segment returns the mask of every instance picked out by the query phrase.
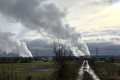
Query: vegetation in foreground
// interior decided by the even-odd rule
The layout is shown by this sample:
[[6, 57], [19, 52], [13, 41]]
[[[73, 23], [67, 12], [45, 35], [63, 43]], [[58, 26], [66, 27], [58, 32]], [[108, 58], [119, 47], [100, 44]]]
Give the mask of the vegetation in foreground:
[[76, 80], [78, 73], [78, 71], [82, 63], [81, 62], [83, 61], [76, 60], [78, 61], [74, 61], [72, 58], [72, 54], [71, 50], [67, 50], [70, 48], [67, 49], [65, 44], [58, 43], [54, 43], [53, 48], [53, 52], [56, 57], [55, 62], [56, 62], [57, 70], [56, 72], [55, 70], [55, 78], [54, 76], [55, 80]]
[[[63, 74], [59, 74], [62, 72], [59, 70], [58, 70], [53, 73], [55, 73], [54, 77], [55, 75], [55, 80], [76, 80], [78, 75], [78, 71], [82, 63], [82, 61], [74, 61], [74, 63], [72, 62], [73, 63], [68, 66], [66, 66], [68, 67], [63, 70]], [[61, 77], [62, 75], [62, 79]]]
[[[0, 80], [58, 80], [60, 79], [58, 75], [59, 75], [59, 70], [57, 69], [58, 70], [48, 71], [39, 71], [41, 67], [41, 66], [45, 68], [46, 66], [46, 69], [53, 67], [56, 69], [55, 67], [57, 64], [55, 65], [54, 63], [56, 62], [52, 61], [32, 61], [34, 62], [26, 63], [18, 63], [20, 62], [14, 63], [0, 63]], [[82, 63], [82, 61], [80, 61], [70, 60], [69, 63], [69, 67], [68, 65], [63, 73], [65, 74], [63, 74], [64, 78], [60, 80], [76, 80], [76, 78], [78, 74], [78, 70], [80, 67]], [[32, 67], [35, 67], [40, 68], [36, 70], [28, 69]]]
[[115, 62], [111, 61], [101, 61], [103, 62], [99, 61], [90, 61], [90, 64], [92, 68], [101, 80], [120, 80], [120, 65], [115, 65], [117, 64], [115, 60]]
[[93, 80], [89, 73], [87, 72], [85, 72], [84, 75], [83, 80]]
[[[76, 79], [78, 75], [78, 71], [82, 63], [82, 59], [81, 61], [77, 60], [70, 60], [65, 58], [66, 57], [61, 57], [63, 58], [67, 61], [64, 65], [58, 64], [58, 62], [56, 61], [35, 61], [27, 63], [19, 63], [21, 62], [13, 63], [14, 62], [8, 63], [0, 63], [0, 80], [76, 80]], [[92, 68], [101, 80], [120, 80], [120, 65], [119, 61], [113, 61], [115, 62], [107, 61], [91, 61], [90, 59], [89, 63]], [[85, 71], [84, 78], [83, 80], [92, 80], [90, 75], [86, 72]], [[56, 70], [48, 71], [50, 70], [46, 71], [40, 71], [41, 65], [45, 69], [53, 67]], [[36, 67], [40, 69], [38, 69], [32, 70], [31, 67]], [[61, 76], [61, 72], [60, 70], [62, 69], [62, 74]], [[63, 61], [60, 61], [60, 63], [62, 62], [63, 64]], [[63, 66], [65, 65], [67, 64], [67, 66]], [[60, 67], [63, 67], [63, 70], [62, 68]], [[62, 78], [59, 77], [63, 76], [62, 77]], [[63, 59], [61, 59], [63, 60], [65, 60]], [[22, 67], [22, 71], [21, 69]], [[27, 68], [29, 69], [26, 69]]]
[[34, 61], [30, 63], [0, 63], [0, 80], [40, 80], [47, 76], [47, 78], [54, 72], [52, 71], [47, 70], [49, 71], [42, 71], [38, 70], [41, 68], [37, 69], [35, 70], [37, 71], [29, 69], [30, 68], [40, 66], [45, 66], [43, 67], [47, 66], [47, 68], [48, 68], [54, 64], [53, 62], [49, 61], [46, 62], [42, 61]]

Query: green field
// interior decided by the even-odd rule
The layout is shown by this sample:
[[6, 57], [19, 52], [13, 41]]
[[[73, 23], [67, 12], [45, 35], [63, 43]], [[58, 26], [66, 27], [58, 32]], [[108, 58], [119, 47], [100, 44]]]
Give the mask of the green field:
[[[36, 71], [28, 69], [30, 70], [24, 69], [25, 68], [29, 67], [27, 68], [34, 66], [34, 67], [41, 66], [46, 67], [47, 65], [47, 69], [48, 68], [53, 65], [54, 65], [54, 62], [50, 61], [45, 61], [47, 62], [41, 61], [33, 61], [30, 63], [18, 63], [20, 62], [16, 63], [11, 63], [13, 62], [9, 63], [0, 63], [0, 80], [5, 80], [2, 78], [6, 78], [4, 79], [7, 80], [10, 76], [10, 79], [8, 80], [26, 80], [27, 77], [31, 77], [32, 79], [33, 80], [40, 80], [44, 78], [48, 78], [52, 73], [54, 71], [39, 71], [39, 69], [36, 70]], [[19, 70], [19, 68], [24, 68], [22, 69], [24, 70]]]
[[[11, 63], [13, 62], [9, 63], [4, 63], [5, 66], [11, 66], [16, 68], [20, 67], [31, 66], [35, 66], [48, 65], [54, 65], [54, 62], [50, 61], [45, 62], [43, 61], [33, 61], [29, 63], [18, 63], [20, 62], [16, 63]], [[2, 65], [4, 64], [0, 64], [0, 68]]]
[[[58, 76], [59, 71], [58, 73], [59, 69], [58, 71], [59, 68], [55, 68], [59, 65], [55, 63], [57, 62], [51, 61], [35, 61], [24, 63], [19, 62], [19, 61], [15, 63], [11, 61], [7, 63], [0, 63], [0, 80], [59, 80], [56, 78], [60, 76]], [[68, 64], [69, 64], [66, 69], [65, 68], [64, 75], [63, 73], [65, 79], [62, 80], [76, 80], [77, 74], [78, 76], [78, 71], [82, 63], [82, 61], [71, 60], [73, 61], [69, 61]]]

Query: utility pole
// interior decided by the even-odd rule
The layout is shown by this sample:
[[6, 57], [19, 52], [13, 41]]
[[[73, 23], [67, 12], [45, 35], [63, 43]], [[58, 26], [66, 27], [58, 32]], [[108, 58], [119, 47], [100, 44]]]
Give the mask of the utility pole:
[[96, 59], [98, 55], [98, 48], [96, 46]]
[[37, 50], [36, 52], [36, 61], [37, 59]]

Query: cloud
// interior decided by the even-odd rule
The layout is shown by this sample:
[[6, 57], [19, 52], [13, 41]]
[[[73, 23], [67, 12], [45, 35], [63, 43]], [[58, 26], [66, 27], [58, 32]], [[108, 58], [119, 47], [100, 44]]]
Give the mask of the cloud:
[[120, 45], [112, 43], [113, 42], [98, 42], [100, 43], [90, 42], [92, 43], [87, 43], [88, 46], [92, 55], [95, 55], [96, 53], [96, 46], [98, 49], [98, 55], [119, 55], [120, 51]]
[[120, 36], [120, 34], [119, 30], [120, 30], [119, 26], [115, 27], [115, 25], [113, 28], [109, 28], [102, 30], [94, 30], [96, 31], [92, 30], [93, 31], [89, 30], [91, 31], [82, 32], [82, 35], [84, 38], [88, 38], [97, 37], [95, 38], [99, 37], [98, 38], [100, 37], [104, 39], [105, 35], [107, 37], [105, 38], [110, 37], [115, 37], [113, 36], [118, 37]]
[[85, 41], [89, 43], [94, 43], [92, 42], [96, 43], [105, 42], [110, 42], [116, 44], [120, 44], [119, 41], [120, 43], [120, 36], [95, 36], [93, 37], [88, 37], [84, 38]]
[[[111, 7], [116, 3], [120, 1], [120, 0], [78, 0], [78, 1], [75, 5], [75, 1], [71, 1], [70, 6], [74, 6], [71, 11], [73, 13], [67, 16], [67, 11], [58, 8], [55, 4], [49, 3], [49, 1], [39, 0], [14, 0], [0, 0], [0, 13], [5, 17], [9, 20], [7, 21], [19, 23], [26, 27], [28, 29], [35, 32], [39, 33], [40, 36], [44, 37], [48, 37], [54, 39], [54, 38], [59, 39], [57, 38], [64, 40], [68, 42], [68, 44], [76, 55], [78, 54], [76, 53], [83, 54], [90, 54], [85, 42], [82, 40], [81, 33], [75, 29], [79, 29], [83, 31], [88, 31], [83, 33], [84, 39], [85, 41], [93, 43], [97, 42], [102, 44], [102, 42], [114, 42], [114, 44], [118, 44], [119, 42], [119, 24], [120, 14], [119, 16], [120, 11], [119, 10], [115, 10]], [[26, 44], [33, 46], [32, 50], [39, 49], [44, 49], [38, 46], [41, 46], [36, 43], [39, 43], [39, 40], [33, 40]], [[28, 33], [27, 34], [26, 30], [21, 30], [17, 37], [18, 38], [22, 37], [20, 36], [30, 37], [30, 39], [33, 35], [33, 38], [35, 34], [30, 33], [30, 36], [28, 31]], [[74, 28], [66, 24], [64, 20], [67, 17], [68, 17], [68, 22], [73, 25], [77, 26], [79, 26]], [[112, 30], [113, 28], [118, 30]], [[27, 35], [23, 35], [26, 34], [23, 32], [26, 32]], [[69, 4], [67, 1], [66, 3], [69, 5]], [[71, 3], [74, 2], [74, 5], [72, 4]], [[116, 29], [115, 26], [118, 26]], [[46, 43], [44, 42], [40, 41], [43, 43]], [[44, 44], [40, 44], [43, 45], [44, 47]]]
[[28, 49], [26, 45], [27, 44], [23, 42], [19, 42], [21, 41], [15, 39], [15, 34], [10, 32], [6, 32], [2, 30], [0, 32], [0, 54], [3, 54], [1, 53], [6, 52], [8, 55], [10, 53], [17, 54], [22, 57], [32, 57], [32, 55], [30, 51]]
[[30, 1], [26, 0], [25, 1], [23, 0], [10, 0], [12, 1], [6, 0], [1, 0], [0, 3], [0, 9], [1, 13], [3, 13], [9, 20], [22, 23], [24, 25], [29, 29], [33, 30], [37, 30], [37, 32], [44, 32], [42, 31], [46, 32], [44, 31], [45, 29], [47, 33], [48, 32], [52, 34], [59, 33], [61, 32], [57, 31], [58, 30], [63, 31], [64, 33], [64, 28], [60, 26], [63, 26], [61, 19], [62, 20], [61, 18], [64, 18], [66, 14], [62, 11], [57, 8], [54, 4], [49, 4], [45, 5], [41, 3], [43, 3], [43, 0], [36, 0], [32, 1], [34, 0], [28, 0]]
[[77, 29], [70, 27], [72, 26], [67, 25], [64, 23], [64, 19], [66, 16], [67, 15], [66, 10], [62, 10], [55, 6], [57, 5], [54, 4], [45, 2], [44, 0], [12, 0], [11, 1], [7, 0], [0, 0], [0, 10], [1, 14], [5, 16], [8, 20], [20, 23], [30, 30], [38, 32], [41, 35], [50, 38], [60, 39], [61, 41], [65, 41], [70, 44], [69, 45], [75, 56], [85, 55], [89, 55], [90, 54], [88, 48], [85, 43], [82, 39], [81, 37], [81, 33], [77, 31], [75, 30]]
[[[98, 55], [119, 55], [120, 51], [120, 45], [118, 44], [113, 43], [115, 42], [109, 41], [101, 40], [103, 41], [94, 42], [96, 41], [91, 42], [87, 41], [87, 44], [90, 51], [91, 55], [95, 55], [96, 51], [97, 50], [95, 50], [97, 46], [98, 50]], [[23, 39], [22, 41], [26, 42], [28, 47], [29, 48], [33, 55], [34, 56], [36, 56], [36, 52], [37, 50], [37, 55], [40, 56], [44, 56], [53, 55], [52, 50], [53, 43], [52, 45], [51, 41], [50, 43], [48, 39], [44, 39], [39, 38], [31, 40], [29, 39]]]
[[86, 0], [82, 0], [80, 1], [83, 5], [87, 4], [88, 6], [88, 4], [93, 5], [110, 5], [115, 3], [119, 1], [120, 1], [120, 0], [88, 0], [90, 1]]
[[27, 42], [26, 43], [33, 56], [36, 56], [36, 51], [37, 53], [37, 55], [40, 56], [44, 56], [53, 55], [52, 50], [53, 43], [52, 43], [46, 39], [36, 38], [38, 39], [31, 39], [33, 40], [27, 39], [22, 39], [21, 41]]
[[[75, 0], [72, 2], [76, 2], [76, 4], [72, 4], [70, 3], [71, 5], [67, 8], [69, 12], [69, 16], [68, 14], [67, 19], [70, 24], [70, 25], [74, 26], [81, 31], [91, 31], [89, 30], [94, 31], [103, 30], [107, 28], [110, 30], [112, 28], [119, 25], [120, 17], [120, 9], [117, 10], [112, 7], [119, 2], [120, 2], [120, 0], [88, 0], [90, 1], [86, 0], [81, 0], [77, 1]], [[67, 4], [69, 4], [69, 1], [66, 1]], [[63, 5], [66, 6], [68, 5]]]

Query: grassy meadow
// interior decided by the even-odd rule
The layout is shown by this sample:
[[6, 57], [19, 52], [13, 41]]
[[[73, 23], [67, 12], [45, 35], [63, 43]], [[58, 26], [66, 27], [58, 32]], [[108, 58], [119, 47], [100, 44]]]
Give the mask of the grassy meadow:
[[[43, 61], [31, 61], [33, 62], [25, 63], [16, 62], [18, 63], [11, 62], [9, 63], [0, 63], [0, 80], [7, 80], [5, 79], [14, 80], [29, 80], [26, 78], [30, 78], [30, 80], [39, 80], [40, 78], [40, 80], [44, 77], [48, 77], [47, 78], [51, 75], [53, 71], [47, 70], [49, 71], [41, 71], [42, 69], [46, 69], [50, 67], [51, 68], [54, 64], [54, 62], [50, 61], [45, 61], [47, 62]], [[40, 67], [41, 66], [43, 67]]]
[[[4, 63], [0, 63], [0, 80], [58, 80], [57, 77], [58, 71], [56, 67], [57, 65], [55, 61], [33, 61], [25, 63], [26, 62], [22, 63], [19, 61], [15, 63], [16, 62], [9, 61], [11, 62]], [[73, 60], [69, 62], [69, 65], [67, 69], [65, 70], [67, 71], [64, 71], [65, 78], [62, 80], [76, 80], [76, 79], [78, 75], [78, 71], [82, 63], [82, 61], [75, 61]]]

